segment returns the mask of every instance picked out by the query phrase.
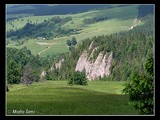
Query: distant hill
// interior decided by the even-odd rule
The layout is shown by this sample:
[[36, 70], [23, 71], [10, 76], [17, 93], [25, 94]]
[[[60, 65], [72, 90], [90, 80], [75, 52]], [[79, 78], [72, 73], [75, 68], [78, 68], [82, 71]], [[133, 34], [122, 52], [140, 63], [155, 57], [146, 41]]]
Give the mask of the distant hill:
[[51, 15], [59, 15], [70, 14], [74, 14], [84, 12], [95, 9], [101, 9], [105, 8], [106, 10], [106, 8], [119, 7], [130, 6], [128, 5], [120, 5], [112, 4], [114, 5], [106, 4], [73, 4], [75, 5], [71, 4], [42, 4], [44, 5], [38, 4], [16, 4], [14, 5], [7, 5], [7, 12], [8, 16], [10, 14], [20, 14], [24, 13], [29, 14], [33, 14], [34, 16]]
[[109, 6], [111, 5], [42, 5], [38, 4], [36, 5], [30, 4], [32, 5], [27, 5], [21, 4], [23, 5], [15, 5], [13, 6], [9, 5], [7, 10], [7, 14], [23, 14], [21, 13], [34, 14], [36, 16], [44, 15], [48, 15], [65, 14], [73, 14], [81, 12], [84, 12], [89, 10], [103, 7]]
[[153, 16], [153, 5], [140, 5], [138, 8], [138, 18], [141, 18], [149, 14], [152, 14]]

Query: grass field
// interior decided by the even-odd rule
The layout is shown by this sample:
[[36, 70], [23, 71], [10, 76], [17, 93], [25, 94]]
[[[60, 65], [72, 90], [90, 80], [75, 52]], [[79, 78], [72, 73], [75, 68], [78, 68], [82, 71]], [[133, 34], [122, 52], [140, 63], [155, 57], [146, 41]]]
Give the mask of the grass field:
[[[46, 81], [48, 82], [34, 83], [29, 86], [21, 85], [23, 84], [9, 86], [10, 91], [6, 94], [7, 100], [7, 115], [62, 115], [136, 115], [137, 111], [133, 108], [133, 106], [128, 105], [128, 96], [126, 95], [121, 94], [121, 92], [124, 86], [123, 87], [124, 82], [122, 81], [94, 81], [88, 82], [88, 86], [77, 86], [79, 85], [71, 86], [67, 85], [67, 81]], [[21, 109], [21, 113], [15, 113], [14, 114], [15, 110], [20, 111]]]
[[[45, 45], [38, 45], [34, 39], [30, 39], [28, 42], [23, 45], [17, 46], [16, 47], [14, 43], [13, 42], [8, 45], [8, 47], [14, 47], [21, 48], [25, 45], [34, 55], [41, 53], [40, 54], [41, 57], [44, 57], [48, 55], [52, 55], [52, 53], [64, 53], [69, 51], [67, 46], [66, 43], [67, 40], [72, 38], [73, 36], [76, 37], [77, 41], [79, 42], [87, 38], [89, 38], [100, 35], [106, 35], [123, 31], [129, 30], [129, 29], [133, 24], [134, 20], [137, 16], [138, 12], [137, 8], [137, 4], [132, 6], [122, 7], [100, 10], [94, 10], [82, 13], [77, 14], [61, 15], [41, 16], [34, 16], [24, 17], [22, 22], [22, 18], [18, 20], [10, 21], [13, 25], [7, 23], [7, 30], [14, 29], [18, 28], [17, 29], [21, 28], [25, 25], [28, 20], [32, 21], [32, 23], [36, 23], [34, 22], [40, 23], [54, 16], [58, 16], [63, 17], [71, 16], [73, 20], [62, 26], [63, 29], [73, 29], [82, 28], [82, 22], [84, 18], [89, 18], [99, 16], [106, 16], [112, 19], [110, 19], [92, 24], [90, 24], [85, 27], [81, 30], [80, 29], [79, 34], [72, 34], [68, 36], [58, 37], [51, 40], [46, 40], [41, 42], [53, 43], [55, 44], [47, 46]], [[12, 25], [16, 26], [16, 28], [14, 27], [13, 29]], [[144, 24], [142, 23], [141, 23], [137, 25]]]

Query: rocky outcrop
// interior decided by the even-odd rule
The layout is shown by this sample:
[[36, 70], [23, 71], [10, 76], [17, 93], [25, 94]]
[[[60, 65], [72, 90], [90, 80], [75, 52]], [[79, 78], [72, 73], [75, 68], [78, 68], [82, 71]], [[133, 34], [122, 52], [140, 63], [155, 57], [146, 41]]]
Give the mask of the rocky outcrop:
[[[103, 52], [100, 52], [98, 56], [95, 61], [95, 63], [92, 59], [91, 61], [90, 59], [93, 55], [95, 51], [96, 51], [98, 47], [93, 49], [91, 54], [89, 55], [90, 54], [86, 51], [83, 52], [78, 61], [76, 66], [75, 71], [81, 71], [79, 72], [85, 71], [87, 76], [88, 80], [94, 80], [99, 78], [99, 77], [103, 78], [105, 76], [109, 76], [111, 73], [110, 69], [113, 59], [113, 52], [103, 54]], [[90, 46], [93, 44], [92, 42]], [[88, 48], [92, 49], [91, 47]]]
[[49, 71], [53, 71], [55, 69], [60, 69], [62, 65], [62, 64], [64, 61], [64, 59], [59, 60], [57, 63], [55, 63], [53, 64]]
[[44, 80], [44, 78], [46, 75], [46, 71], [43, 70], [40, 75], [40, 79], [43, 80]]
[[56, 69], [60, 69], [62, 65], [62, 64], [64, 61], [64, 59], [62, 59], [57, 63], [55, 63], [55, 67]]
[[135, 17], [133, 24], [129, 29], [133, 29], [135, 27], [142, 22], [140, 21], [142, 20], [140, 20], [136, 18]]
[[[57, 63], [56, 63], [52, 65], [52, 67], [47, 71], [51, 72], [55, 69], [60, 69], [62, 65], [62, 64], [64, 61], [64, 59], [59, 60]], [[44, 70], [43, 70], [40, 75], [40, 79], [43, 80], [44, 80], [46, 75], [46, 71]]]

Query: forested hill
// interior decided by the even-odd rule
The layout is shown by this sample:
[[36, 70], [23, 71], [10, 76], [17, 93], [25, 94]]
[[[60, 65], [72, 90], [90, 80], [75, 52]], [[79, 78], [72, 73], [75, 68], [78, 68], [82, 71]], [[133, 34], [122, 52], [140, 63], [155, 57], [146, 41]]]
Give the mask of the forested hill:
[[[49, 4], [43, 5], [38, 4], [36, 5], [32, 4], [24, 5], [26, 4], [20, 5], [16, 4], [18, 5], [8, 5], [7, 8], [7, 14], [23, 14], [21, 13], [33, 14], [35, 16], [52, 15], [59, 15], [70, 14], [74, 14], [84, 12], [95, 9], [103, 9], [115, 7], [119, 7], [130, 6], [128, 5], [108, 5], [106, 4], [94, 5], [95, 4], [91, 5], [80, 4], [74, 5], [70, 4], [64, 5], [57, 5], [59, 4], [51, 5], [47, 5]], [[143, 17], [148, 14], [150, 13], [153, 14], [152, 12], [153, 10], [153, 5], [141, 5], [137, 8], [139, 9], [139, 13], [138, 17]]]
[[104, 36], [92, 37], [94, 38], [83, 40], [81, 45], [80, 43], [77, 48], [72, 49], [69, 54], [62, 55], [59, 59], [59, 60], [63, 58], [64, 58], [64, 61], [60, 70], [56, 70], [48, 73], [52, 79], [65, 79], [69, 78], [69, 75], [75, 70], [77, 62], [80, 57], [85, 50], [89, 53], [88, 49], [91, 43], [94, 42], [94, 48], [98, 47], [92, 58], [93, 61], [95, 61], [100, 52], [105, 53], [109, 53], [113, 52], [114, 54], [114, 58], [111, 69], [111, 73], [109, 77], [99, 78], [102, 80], [119, 80], [119, 81], [123, 80], [127, 80], [132, 73], [136, 71], [140, 73], [144, 73], [144, 65], [145, 61], [148, 57], [153, 55], [153, 43], [154, 45], [153, 30], [154, 26], [153, 25], [153, 16], [149, 15], [144, 18], [143, 19], [147, 20], [145, 24], [141, 26], [138, 26], [133, 29], [126, 32], [115, 33], [115, 34]]
[[[39, 55], [35, 56], [31, 54], [31, 53], [27, 48], [19, 49], [11, 48], [7, 47], [7, 77], [8, 83], [19, 83], [23, 73], [24, 68], [29, 64], [35, 76], [34, 81], [39, 81], [40, 74], [44, 69], [46, 72], [46, 80], [64, 80], [69, 79], [71, 73], [75, 71], [75, 68], [78, 60], [82, 54], [86, 49], [89, 54], [88, 48], [93, 41], [94, 43], [94, 47], [98, 47], [92, 58], [93, 61], [95, 61], [100, 52], [109, 53], [113, 52], [114, 56], [112, 65], [111, 66], [111, 73], [109, 77], [99, 78], [102, 80], [117, 80], [119, 81], [124, 80], [128, 80], [129, 76], [135, 71], [142, 73], [144, 72], [144, 64], [147, 57], [153, 55], [153, 46], [154, 42], [153, 33], [154, 27], [153, 14], [147, 14], [151, 12], [147, 12], [144, 11], [138, 14], [145, 17], [141, 17], [141, 19], [144, 23], [143, 25], [137, 26], [132, 29], [123, 32], [100, 36], [95, 37], [86, 39], [78, 43], [78, 46], [72, 46], [69, 52], [61, 55], [56, 56], [56, 55], [51, 58], [40, 58]], [[55, 69], [51, 72], [50, 70], [56, 63], [64, 58], [64, 61], [59, 70]]]
[[[7, 11], [7, 14], [19, 14], [23, 13], [34, 14], [35, 16], [50, 15], [56, 15], [60, 14], [58, 15], [64, 14], [62, 15], [67, 14], [73, 14], [83, 12], [94, 9], [102, 8], [106, 7], [104, 8], [108, 7], [108, 8], [112, 6], [113, 5], [82, 5], [84, 4], [78, 5], [79, 4], [75, 5], [71, 5], [67, 4], [69, 5], [55, 5], [51, 6], [45, 5], [29, 5], [15, 6], [9, 7]], [[25, 8], [27, 9], [24, 9]]]
[[142, 18], [147, 15], [150, 14], [154, 15], [153, 14], [154, 7], [153, 9], [154, 6], [152, 5], [146, 5], [148, 6], [144, 5], [140, 5], [138, 8], [138, 18]]

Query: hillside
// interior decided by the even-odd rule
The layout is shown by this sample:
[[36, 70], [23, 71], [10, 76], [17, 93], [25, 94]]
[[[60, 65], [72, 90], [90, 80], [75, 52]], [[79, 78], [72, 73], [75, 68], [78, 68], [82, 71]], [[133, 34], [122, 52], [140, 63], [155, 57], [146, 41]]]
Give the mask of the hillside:
[[[127, 80], [132, 72], [137, 71], [140, 73], [144, 73], [144, 63], [147, 57], [152, 56], [153, 48], [153, 22], [151, 18], [152, 18], [153, 17], [149, 16], [145, 18], [147, 20], [146, 24], [142, 25], [143, 26], [138, 26], [126, 32], [124, 32], [116, 33], [111, 35], [94, 37], [89, 39], [83, 40], [82, 43], [77, 46], [77, 47], [70, 51], [70, 53], [65, 55], [60, 58], [64, 58], [64, 62], [62, 64], [62, 68], [56, 72], [59, 72], [55, 75], [55, 71], [51, 71], [50, 73], [54, 80], [55, 79], [63, 79], [68, 78], [71, 71], [76, 70], [81, 71], [85, 71], [88, 78], [88, 79], [92, 79], [113, 80]], [[152, 21], [148, 21], [149, 19]], [[69, 72], [68, 70], [69, 67]]]
[[[7, 94], [7, 114], [10, 115], [137, 115], [138, 110], [137, 112], [131, 105], [130, 107], [127, 103], [128, 99], [128, 95], [122, 95], [121, 92], [122, 91], [124, 82], [101, 82], [97, 81], [93, 82], [89, 82], [89, 86], [68, 86], [65, 81], [46, 81], [48, 82], [35, 83], [34, 82], [32, 86], [26, 86], [21, 84], [19, 85], [13, 85], [11, 89]], [[18, 110], [16, 111], [18, 112], [13, 112], [13, 110]], [[28, 112], [25, 111], [28, 110]]]
[[52, 15], [69, 14], [74, 14], [78, 13], [83, 12], [94, 9], [103, 8], [103, 7], [105, 8], [112, 7], [112, 5], [78, 5], [78, 4], [73, 5], [67, 4], [69, 5], [53, 4], [26, 4], [28, 5], [24, 4], [19, 4], [11, 5], [13, 4], [9, 4], [6, 6], [7, 10], [7, 15], [8, 13], [7, 21], [13, 20], [19, 18], [23, 18], [23, 14], [25, 16], [39, 16]]
[[53, 15], [70, 14], [75, 14], [84, 12], [96, 9], [103, 9], [117, 7], [121, 7], [128, 6], [130, 5], [119, 5], [117, 4], [118, 5], [111, 4], [113, 5], [105, 4], [97, 4], [99, 5], [94, 4], [90, 5], [91, 4], [73, 4], [75, 5], [69, 4], [26, 4], [28, 5], [24, 4], [17, 4], [13, 5], [9, 4], [8, 6], [7, 4], [7, 13], [8, 15], [13, 14], [33, 14], [35, 16]]
[[[77, 39], [78, 43], [83, 40], [87, 38], [89, 38], [100, 35], [106, 35], [122, 31], [127, 31], [133, 24], [142, 25], [143, 23], [144, 22], [138, 23], [134, 23], [135, 18], [137, 17], [138, 11], [138, 6], [134, 5], [132, 6], [128, 6], [111, 8], [96, 10], [70, 15], [56, 15], [62, 18], [70, 17], [73, 19], [72, 20], [59, 27], [61, 30], [60, 34], [46, 41], [42, 40], [38, 40], [32, 37], [27, 36], [20, 40], [22, 41], [23, 39], [24, 43], [25, 44], [21, 44], [14, 42], [9, 42], [8, 46], [12, 47], [21, 48], [25, 46], [35, 55], [39, 53], [40, 52], [40, 56], [44, 57], [48, 55], [52, 55], [52, 53], [56, 53], [57, 52], [59, 53], [68, 52], [68, 48], [66, 44], [66, 41], [74, 36]], [[23, 19], [19, 19], [8, 22], [7, 23], [7, 29], [8, 31], [13, 30], [13, 31], [21, 29], [25, 26], [28, 20], [30, 21], [27, 23], [33, 24], [37, 22], [36, 26], [45, 24], [44, 20], [45, 21], [55, 17], [55, 15], [53, 16], [40, 16], [24, 17]], [[105, 20], [101, 20], [101, 21], [90, 24], [85, 24], [83, 21], [90, 18], [108, 18]], [[36, 32], [35, 30], [36, 34], [43, 33], [49, 34], [50, 36], [50, 31], [47, 32], [49, 33], [46, 33], [46, 29], [48, 30], [52, 29], [48, 27], [41, 27], [41, 32], [40, 33], [39, 28]], [[51, 45], [47, 46], [48, 45], [42, 46], [44, 45], [38, 45], [37, 42], [51, 43]], [[8, 40], [11, 39], [18, 39], [13, 37], [14, 38], [8, 38]], [[45, 49], [50, 46], [50, 48], [46, 50]], [[41, 52], [41, 51], [45, 50], [45, 52]], [[35, 46], [37, 46], [35, 51]], [[43, 37], [45, 36], [41, 36], [39, 37]], [[51, 34], [55, 35], [54, 33]], [[57, 31], [56, 34], [58, 33]]]
[[[133, 70], [143, 71], [143, 64], [146, 57], [152, 53], [153, 41], [153, 32], [151, 28], [153, 28], [152, 13], [151, 15], [149, 9], [148, 13], [144, 10], [144, 6], [132, 5], [133, 6], [128, 6], [98, 9], [72, 15], [44, 16], [40, 16], [24, 17], [23, 20], [26, 24], [26, 25], [18, 30], [9, 31], [9, 21], [7, 24], [7, 28], [9, 32], [7, 34], [9, 38], [8, 39], [14, 39], [10, 41], [7, 40], [7, 47], [15, 47], [19, 49], [25, 47], [30, 50], [33, 55], [42, 56], [48, 61], [50, 68], [55, 61], [51, 61], [52, 59], [61, 60], [56, 58], [52, 58], [52, 56], [59, 56], [65, 60], [60, 71], [56, 70], [57, 74], [54, 74], [55, 71], [49, 71], [53, 79], [68, 79], [70, 71], [77, 70], [82, 71], [84, 68], [89, 77], [97, 76], [92, 79], [99, 79], [110, 76], [108, 79], [115, 80], [127, 80], [129, 76]], [[67, 46], [66, 41], [73, 37], [77, 38], [78, 45], [69, 47]], [[110, 63], [102, 62], [97, 62], [103, 59], [108, 62], [107, 58], [112, 53], [112, 59]], [[93, 70], [89, 68], [99, 69], [103, 68], [104, 73]], [[11, 24], [21, 23], [21, 20], [17, 19]], [[34, 24], [39, 18], [43, 18], [40, 23]], [[94, 46], [90, 49], [88, 49], [92, 42]], [[89, 63], [90, 64], [82, 65], [80, 62]], [[52, 36], [54, 38], [47, 38], [48, 35]], [[60, 53], [66, 53], [68, 54], [58, 55]], [[142, 50], [141, 46], [145, 46]], [[81, 61], [80, 56], [83, 56]], [[81, 66], [76, 68], [76, 65]], [[51, 59], [49, 61], [49, 55]], [[80, 64], [78, 65], [78, 59]], [[119, 76], [116, 75], [118, 72]], [[65, 33], [64, 31], [68, 31]], [[144, 16], [146, 17], [139, 17]]]

